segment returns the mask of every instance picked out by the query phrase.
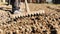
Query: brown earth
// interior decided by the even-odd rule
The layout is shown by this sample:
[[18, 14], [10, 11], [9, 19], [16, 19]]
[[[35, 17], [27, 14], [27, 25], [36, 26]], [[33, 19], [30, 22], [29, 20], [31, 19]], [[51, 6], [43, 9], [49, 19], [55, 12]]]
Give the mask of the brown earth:
[[[60, 34], [60, 5], [48, 4], [29, 4], [30, 9], [31, 11], [44, 10], [45, 12], [45, 14], [42, 14], [34, 16], [26, 17], [22, 17], [14, 19], [11, 19], [8, 11], [0, 10], [1, 11], [0, 14], [0, 19], [1, 17], [0, 22], [0, 34]], [[5, 8], [6, 8], [6, 7], [5, 6]], [[3, 11], [4, 11], [4, 12], [3, 13]], [[2, 13], [2, 14], [1, 15], [1, 13]], [[2, 17], [3, 17], [3, 18], [2, 19]], [[6, 20], [6, 18], [7, 18], [7, 19]]]

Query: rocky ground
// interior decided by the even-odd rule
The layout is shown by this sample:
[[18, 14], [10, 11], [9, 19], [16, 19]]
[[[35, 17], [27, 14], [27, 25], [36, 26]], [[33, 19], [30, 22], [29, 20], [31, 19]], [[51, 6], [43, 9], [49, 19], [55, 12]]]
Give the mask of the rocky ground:
[[[0, 12], [0, 34], [60, 34], [60, 5], [48, 4], [29, 4], [30, 9], [31, 11], [44, 10], [45, 12], [46, 13], [34, 16], [26, 17], [22, 17], [14, 19], [10, 18], [10, 14], [9, 11], [8, 11], [1, 9]], [[6, 9], [6, 6], [5, 7]]]

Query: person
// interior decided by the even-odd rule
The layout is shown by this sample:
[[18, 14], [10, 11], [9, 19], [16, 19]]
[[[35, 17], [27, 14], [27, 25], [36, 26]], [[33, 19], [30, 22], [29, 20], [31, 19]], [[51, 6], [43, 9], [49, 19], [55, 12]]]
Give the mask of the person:
[[55, 4], [60, 4], [60, 0], [53, 0], [51, 1]]
[[12, 13], [14, 13], [16, 10], [19, 11], [20, 7], [19, 8], [20, 0], [11, 0], [12, 9]]
[[41, 0], [36, 0], [36, 3], [41, 3]]

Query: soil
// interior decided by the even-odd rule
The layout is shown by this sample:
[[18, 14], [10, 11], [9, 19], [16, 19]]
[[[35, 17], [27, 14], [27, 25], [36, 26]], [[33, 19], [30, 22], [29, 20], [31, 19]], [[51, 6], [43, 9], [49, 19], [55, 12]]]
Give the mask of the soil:
[[[45, 14], [36, 15], [36, 16], [30, 16], [30, 17], [20, 17], [20, 18], [12, 19], [12, 18], [10, 18], [10, 14], [9, 11], [2, 10], [2, 9], [0, 10], [1, 12], [0, 12], [0, 34], [60, 34], [60, 5], [55, 5], [55, 4], [33, 4], [33, 3], [29, 4], [29, 6], [31, 11], [38, 11], [38, 10], [44, 10], [45, 11]], [[8, 6], [7, 8], [9, 8]], [[5, 8], [6, 8], [6, 7]], [[10, 8], [11, 8], [11, 7]], [[8, 10], [8, 9], [7, 9]]]

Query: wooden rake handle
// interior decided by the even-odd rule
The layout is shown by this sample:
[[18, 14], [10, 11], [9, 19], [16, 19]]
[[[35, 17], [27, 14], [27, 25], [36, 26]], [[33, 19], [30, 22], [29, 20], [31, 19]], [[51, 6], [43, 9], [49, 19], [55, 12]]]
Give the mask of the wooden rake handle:
[[27, 0], [25, 0], [25, 8], [28, 13], [30, 10], [28, 5]]

